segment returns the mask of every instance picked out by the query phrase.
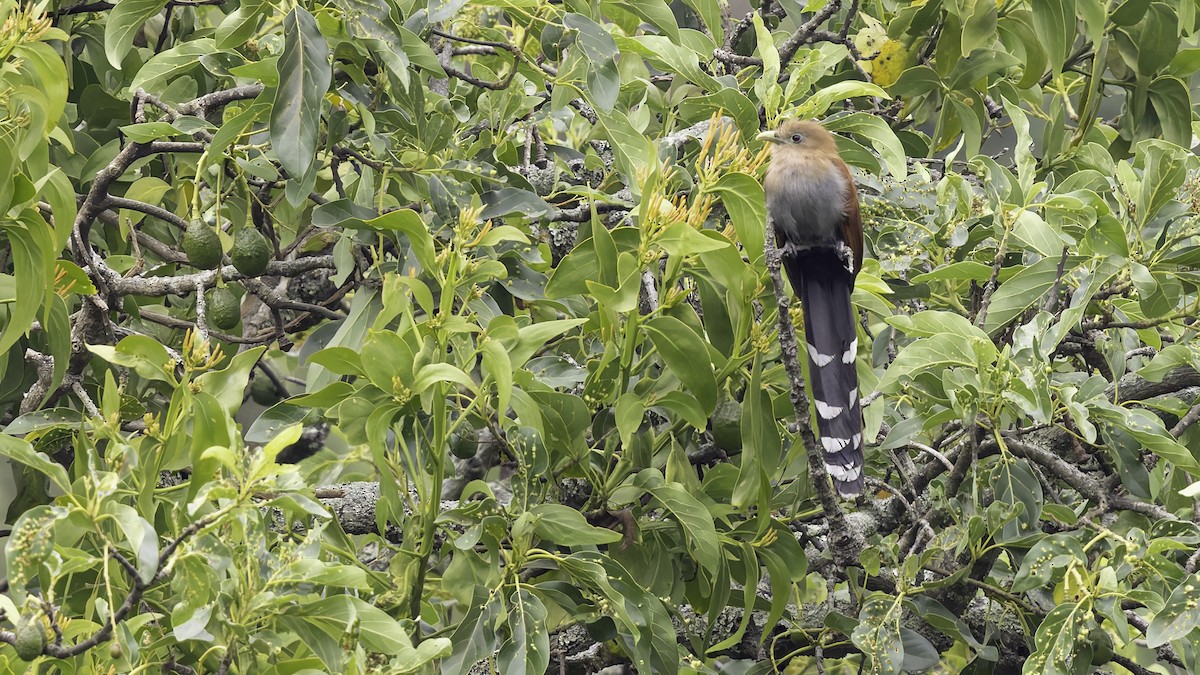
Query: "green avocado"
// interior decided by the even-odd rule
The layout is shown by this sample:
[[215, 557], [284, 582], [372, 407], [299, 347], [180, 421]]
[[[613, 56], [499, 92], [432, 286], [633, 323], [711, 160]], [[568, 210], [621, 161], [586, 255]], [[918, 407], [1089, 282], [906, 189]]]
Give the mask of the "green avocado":
[[257, 375], [251, 380], [250, 387], [250, 393], [252, 400], [260, 405], [267, 406], [271, 406], [279, 402], [282, 398], [275, 384], [270, 378], [263, 375]]
[[211, 326], [220, 330], [230, 330], [236, 327], [240, 321], [240, 301], [237, 295], [228, 287], [217, 287], [208, 291], [206, 297], [208, 322]]
[[479, 445], [476, 432], [473, 428], [467, 427], [452, 435], [450, 439], [450, 449], [454, 457], [461, 459], [469, 459], [475, 456]]
[[201, 269], [214, 269], [220, 264], [223, 251], [218, 234], [214, 228], [210, 227], [199, 221], [192, 221], [185, 230], [182, 241], [182, 248], [192, 266]]
[[1091, 664], [1097, 666], [1101, 666], [1110, 662], [1114, 655], [1114, 646], [1111, 636], [1102, 628], [1098, 626], [1092, 628], [1090, 633], [1091, 639], [1092, 655]]
[[257, 277], [263, 273], [273, 256], [272, 248], [266, 237], [253, 227], [244, 227], [235, 235], [230, 255], [233, 265], [240, 273], [249, 277]]
[[27, 662], [32, 661], [42, 654], [47, 643], [45, 631], [40, 621], [32, 618], [21, 618], [15, 628], [15, 636], [14, 647], [17, 654], [20, 659]]

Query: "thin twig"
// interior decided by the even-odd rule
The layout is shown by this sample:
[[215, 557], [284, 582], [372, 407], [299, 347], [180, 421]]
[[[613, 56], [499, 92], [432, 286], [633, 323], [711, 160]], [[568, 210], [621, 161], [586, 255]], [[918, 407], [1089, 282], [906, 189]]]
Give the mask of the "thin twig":
[[1197, 423], [1200, 419], [1200, 402], [1198, 402], [1180, 419], [1178, 423], [1171, 428], [1169, 433], [1175, 438], [1179, 438], [1189, 428]]

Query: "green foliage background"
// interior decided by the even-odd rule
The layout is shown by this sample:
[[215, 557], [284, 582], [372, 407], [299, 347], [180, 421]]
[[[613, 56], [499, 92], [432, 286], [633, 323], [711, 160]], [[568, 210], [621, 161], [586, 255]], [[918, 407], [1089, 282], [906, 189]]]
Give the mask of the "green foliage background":
[[[1195, 343], [1200, 251], [1192, 85], [1200, 68], [1200, 8], [1194, 0], [775, 0], [736, 12], [717, 0], [286, 1], [158, 0], [0, 2], [0, 453], [12, 462], [19, 487], [7, 519], [0, 670], [48, 672], [590, 672], [626, 663], [643, 673], [892, 672], [1151, 672], [1152, 665], [1199, 673], [1200, 350]], [[863, 317], [859, 357], [872, 493], [852, 504], [823, 499], [808, 474], [806, 400], [788, 378], [792, 314], [772, 279], [758, 132], [789, 116], [823, 119], [857, 174], [870, 252], [853, 297]], [[223, 263], [209, 270], [182, 234], [197, 223], [217, 234], [225, 255], [250, 228], [266, 236], [272, 260], [260, 275]], [[239, 323], [219, 331], [204, 295], [216, 287], [242, 304]]]

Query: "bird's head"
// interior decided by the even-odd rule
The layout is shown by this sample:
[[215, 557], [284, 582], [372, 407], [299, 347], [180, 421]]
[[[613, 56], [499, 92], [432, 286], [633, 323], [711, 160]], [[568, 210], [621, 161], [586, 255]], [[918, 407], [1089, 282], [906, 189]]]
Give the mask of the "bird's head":
[[780, 125], [776, 130], [759, 133], [758, 138], [768, 142], [772, 144], [773, 153], [808, 153], [837, 155], [838, 152], [834, 136], [819, 123], [811, 120], [789, 120]]

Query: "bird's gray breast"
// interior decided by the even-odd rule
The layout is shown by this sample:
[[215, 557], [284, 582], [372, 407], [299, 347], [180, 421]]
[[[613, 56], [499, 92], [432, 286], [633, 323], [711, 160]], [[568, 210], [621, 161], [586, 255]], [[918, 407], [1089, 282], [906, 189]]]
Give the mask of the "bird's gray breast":
[[792, 244], [807, 245], [832, 244], [842, 239], [841, 230], [847, 197], [844, 177], [826, 162], [805, 161], [795, 163], [769, 177], [766, 187], [767, 207], [773, 223]]

